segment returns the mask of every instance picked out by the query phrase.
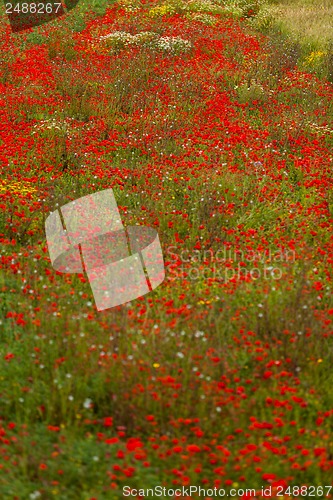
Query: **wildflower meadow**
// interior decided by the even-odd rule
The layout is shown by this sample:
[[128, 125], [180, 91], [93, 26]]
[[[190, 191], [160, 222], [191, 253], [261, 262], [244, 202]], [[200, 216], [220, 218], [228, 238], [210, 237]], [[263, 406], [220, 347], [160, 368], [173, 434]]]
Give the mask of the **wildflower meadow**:
[[[299, 28], [310, 4], [314, 19], [320, 10], [320, 24], [297, 38], [283, 12], [283, 1], [221, 0], [82, 0], [71, 11], [47, 23], [14, 33], [2, 5], [0, 36], [0, 500], [118, 500], [122, 498], [265, 499], [333, 498], [333, 231], [333, 103], [333, 33], [330, 3], [301, 0], [287, 4]], [[148, 226], [158, 233], [164, 260], [165, 278], [153, 291], [124, 304], [98, 312], [86, 273], [62, 274], [52, 266], [44, 226], [50, 213], [79, 198], [111, 188], [124, 226]]]

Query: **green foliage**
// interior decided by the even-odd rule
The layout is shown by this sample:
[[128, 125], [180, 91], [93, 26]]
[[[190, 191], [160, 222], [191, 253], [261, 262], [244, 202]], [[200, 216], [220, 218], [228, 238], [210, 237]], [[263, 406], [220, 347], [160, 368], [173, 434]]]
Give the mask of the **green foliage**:
[[319, 0], [293, 0], [286, 2], [286, 0], [266, 0], [261, 2], [257, 15], [250, 20], [250, 25], [275, 39], [278, 33], [281, 38], [292, 43], [298, 44], [300, 48], [297, 58], [297, 63], [302, 70], [316, 73], [319, 77], [333, 81], [332, 58], [332, 32], [331, 21], [333, 13], [333, 7], [331, 1]]

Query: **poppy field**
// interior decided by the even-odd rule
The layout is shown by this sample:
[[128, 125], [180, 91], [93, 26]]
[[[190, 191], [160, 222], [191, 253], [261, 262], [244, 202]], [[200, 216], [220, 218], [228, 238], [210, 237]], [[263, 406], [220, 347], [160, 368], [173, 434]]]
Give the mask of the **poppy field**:
[[[243, 498], [333, 498], [333, 297], [333, 163], [332, 81], [315, 73], [316, 52], [301, 69], [296, 44], [285, 37], [271, 37], [250, 25], [257, 2], [243, 2], [237, 15], [220, 0], [122, 0], [112, 3], [94, 2], [94, 13], [87, 6], [42, 27], [13, 34], [2, 11], [0, 30], [0, 310], [0, 500], [117, 500], [123, 498], [218, 498]], [[62, 274], [52, 268], [45, 235], [45, 220], [51, 212], [77, 198], [109, 188], [113, 190], [124, 226], [146, 225], [157, 230], [164, 255], [165, 281], [151, 293], [112, 309], [97, 311], [86, 274]]]

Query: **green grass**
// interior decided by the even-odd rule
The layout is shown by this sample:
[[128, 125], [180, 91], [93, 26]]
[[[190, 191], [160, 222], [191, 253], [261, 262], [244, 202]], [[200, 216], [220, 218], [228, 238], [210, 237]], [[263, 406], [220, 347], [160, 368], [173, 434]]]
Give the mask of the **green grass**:
[[333, 78], [333, 7], [331, 0], [263, 0], [260, 4], [260, 9], [257, 16], [249, 21], [254, 27], [264, 32], [274, 39], [277, 35], [299, 46], [298, 66], [305, 71], [315, 72], [319, 77], [326, 78], [332, 82]]
[[320, 49], [324, 47], [333, 40], [333, 5], [331, 0], [268, 0], [269, 7], [269, 11], [280, 25], [288, 34], [300, 40], [304, 43], [312, 44], [314, 48]]

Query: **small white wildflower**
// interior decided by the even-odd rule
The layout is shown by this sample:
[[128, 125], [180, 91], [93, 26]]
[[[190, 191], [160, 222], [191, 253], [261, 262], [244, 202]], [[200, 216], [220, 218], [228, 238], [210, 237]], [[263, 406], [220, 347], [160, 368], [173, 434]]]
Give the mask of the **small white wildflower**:
[[85, 409], [89, 409], [92, 403], [92, 400], [90, 398], [86, 398], [83, 404], [83, 406]]
[[29, 495], [29, 498], [32, 500], [38, 499], [37, 498], [41, 497], [41, 493], [37, 490], [33, 492]]

